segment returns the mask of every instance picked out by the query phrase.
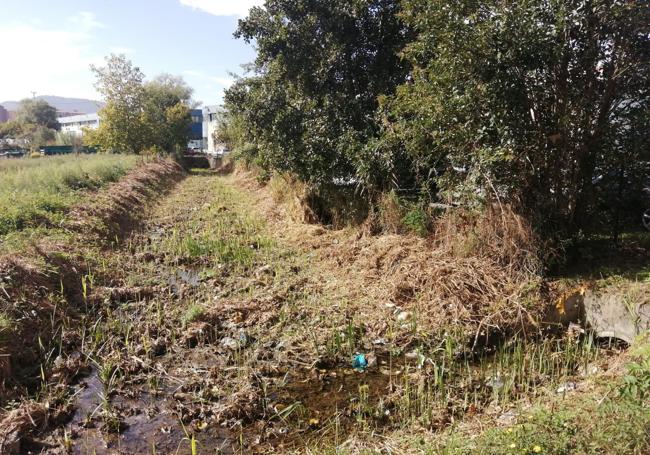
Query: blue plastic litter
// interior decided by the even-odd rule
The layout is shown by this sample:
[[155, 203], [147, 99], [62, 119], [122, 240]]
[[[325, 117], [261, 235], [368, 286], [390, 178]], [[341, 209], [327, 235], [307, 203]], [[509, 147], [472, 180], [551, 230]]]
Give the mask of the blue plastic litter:
[[365, 355], [363, 354], [357, 354], [353, 359], [352, 366], [355, 370], [360, 371], [365, 371], [368, 366], [368, 362]]

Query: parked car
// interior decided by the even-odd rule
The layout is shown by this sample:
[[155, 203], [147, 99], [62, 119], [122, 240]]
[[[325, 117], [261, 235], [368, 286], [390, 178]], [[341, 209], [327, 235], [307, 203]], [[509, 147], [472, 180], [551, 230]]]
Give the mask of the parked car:
[[24, 156], [25, 155], [25, 151], [21, 149], [8, 149], [4, 150], [0, 150], [0, 158], [20, 158]]

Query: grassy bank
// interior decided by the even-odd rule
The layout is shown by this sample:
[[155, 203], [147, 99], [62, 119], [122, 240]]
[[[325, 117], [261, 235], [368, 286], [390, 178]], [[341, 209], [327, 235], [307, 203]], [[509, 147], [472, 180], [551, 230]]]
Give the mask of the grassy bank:
[[78, 328], [86, 318], [93, 320], [92, 306], [88, 299], [92, 287], [94, 270], [102, 263], [104, 250], [136, 227], [149, 205], [184, 176], [183, 168], [171, 160], [160, 160], [143, 163], [134, 156], [100, 155], [80, 158], [70, 157], [52, 159], [16, 161], [3, 163], [0, 185], [2, 216], [42, 209], [33, 207], [57, 203], [58, 210], [44, 210], [43, 218], [34, 219], [20, 230], [14, 225], [10, 231], [0, 237], [0, 363], [0, 405], [4, 406], [14, 400], [45, 396], [43, 381], [52, 373], [52, 362], [59, 355], [64, 356], [77, 348]]
[[30, 228], [55, 226], [60, 223], [72, 205], [79, 202], [87, 192], [99, 189], [107, 184], [118, 180], [138, 164], [139, 158], [135, 156], [123, 155], [84, 155], [0, 161], [0, 236]]

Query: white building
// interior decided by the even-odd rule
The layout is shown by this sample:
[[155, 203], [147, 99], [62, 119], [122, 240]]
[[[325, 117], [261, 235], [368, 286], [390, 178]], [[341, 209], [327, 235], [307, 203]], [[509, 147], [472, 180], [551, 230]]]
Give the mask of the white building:
[[78, 136], [83, 136], [83, 128], [94, 129], [98, 129], [100, 122], [99, 115], [96, 113], [92, 114], [88, 114], [65, 117], [61, 117], [57, 119], [61, 126], [61, 132], [66, 133], [72, 133]]
[[207, 154], [218, 155], [222, 155], [227, 152], [225, 145], [217, 140], [216, 139], [218, 128], [218, 118], [222, 111], [221, 106], [212, 105], [203, 107], [203, 141], [206, 147], [205, 151]]

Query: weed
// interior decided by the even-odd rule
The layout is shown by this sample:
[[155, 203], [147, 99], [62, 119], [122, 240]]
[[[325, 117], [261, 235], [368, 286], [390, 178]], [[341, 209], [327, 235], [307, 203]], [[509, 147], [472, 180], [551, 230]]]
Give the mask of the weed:
[[16, 231], [42, 226], [53, 226], [58, 224], [69, 208], [78, 201], [80, 191], [97, 189], [106, 184], [115, 181], [138, 163], [138, 157], [125, 155], [94, 155], [92, 156], [78, 156], [54, 157], [41, 160], [28, 160], [4, 161], [0, 166], [0, 236]]
[[429, 233], [430, 218], [424, 209], [419, 205], [413, 204], [408, 209], [401, 220], [404, 226], [411, 232], [420, 236], [425, 236]]
[[191, 323], [201, 319], [205, 313], [205, 309], [201, 306], [197, 304], [194, 304], [187, 308], [183, 314], [181, 318], [181, 322], [184, 328]]
[[642, 402], [645, 398], [650, 396], [650, 358], [646, 358], [638, 362], [634, 362], [628, 365], [628, 373], [624, 376], [622, 385], [619, 391], [620, 395], [625, 398], [635, 400]]
[[0, 312], [0, 345], [8, 342], [11, 340], [12, 336], [13, 327], [15, 326], [15, 322], [13, 318], [9, 314], [5, 312]]

